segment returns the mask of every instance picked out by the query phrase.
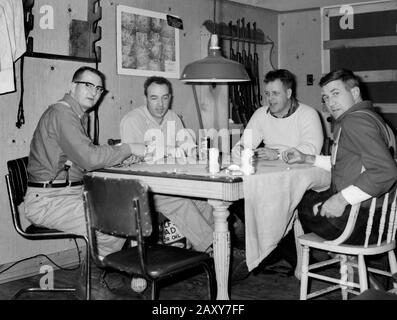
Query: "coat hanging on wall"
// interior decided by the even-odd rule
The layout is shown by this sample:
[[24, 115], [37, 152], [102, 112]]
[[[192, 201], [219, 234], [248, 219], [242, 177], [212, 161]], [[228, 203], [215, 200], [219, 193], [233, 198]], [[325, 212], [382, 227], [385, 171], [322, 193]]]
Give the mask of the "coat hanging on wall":
[[11, 92], [15, 91], [14, 70], [14, 62], [20, 58], [26, 50], [26, 46], [24, 28], [24, 13], [22, 0], [0, 0], [0, 94]]

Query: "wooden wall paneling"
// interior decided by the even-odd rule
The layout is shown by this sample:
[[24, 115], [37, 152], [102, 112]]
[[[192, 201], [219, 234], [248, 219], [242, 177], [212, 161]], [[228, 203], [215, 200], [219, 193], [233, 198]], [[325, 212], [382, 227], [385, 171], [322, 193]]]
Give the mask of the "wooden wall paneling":
[[[102, 38], [98, 43], [101, 47], [102, 60], [98, 68], [106, 75], [108, 94], [99, 108], [100, 124], [100, 143], [106, 143], [107, 138], [119, 138], [119, 125], [122, 115], [143, 103], [143, 83], [146, 77], [139, 77], [118, 75], [116, 71], [116, 34], [115, 9], [117, 4], [121, 4], [144, 9], [168, 13], [181, 17], [184, 23], [184, 29], [180, 33], [181, 59], [181, 69], [188, 63], [202, 58], [200, 39], [200, 26], [206, 20], [212, 17], [212, 0], [119, 0], [118, 2], [108, 1], [100, 1], [104, 17], [99, 21], [102, 28]], [[32, 135], [40, 117], [48, 105], [58, 100], [68, 91], [72, 76], [75, 70], [83, 65], [95, 66], [94, 64], [81, 61], [70, 61], [25, 57], [25, 95], [24, 99], [26, 124], [19, 129], [15, 127], [20, 92], [18, 87], [16, 92], [0, 96], [0, 147], [3, 151], [0, 156], [0, 175], [4, 178], [7, 160], [27, 155]], [[87, 16], [87, 1], [75, 0], [36, 0], [33, 8], [35, 27], [31, 35], [36, 38], [35, 49], [45, 52], [68, 54], [68, 47], [60, 45], [67, 43], [69, 23], [71, 19], [84, 20]], [[11, 220], [7, 193], [4, 182], [0, 187], [0, 228], [0, 264], [4, 265], [33, 255], [43, 251], [49, 254], [75, 248], [74, 244], [69, 242], [29, 241], [22, 238], [15, 232]], [[258, 28], [266, 31], [276, 42], [273, 54], [277, 55], [277, 13], [263, 9], [245, 6], [227, 1], [219, 2], [218, 21], [234, 21], [243, 15], [250, 19], [258, 22]], [[183, 116], [186, 126], [196, 132], [198, 127], [191, 87], [176, 79], [171, 79], [175, 94], [174, 111]], [[55, 29], [40, 32], [40, 19], [45, 15], [39, 10], [47, 5], [53, 6]], [[19, 77], [19, 62], [17, 60], [15, 74]], [[73, 11], [67, 11], [70, 5]], [[14, 272], [13, 267], [9, 272]], [[19, 87], [18, 78], [16, 82]]]
[[[322, 7], [320, 11], [321, 21], [321, 45], [325, 42], [329, 41], [330, 37], [329, 24], [330, 18], [330, 14], [329, 9], [323, 8]], [[327, 74], [330, 70], [330, 50], [326, 50], [322, 49], [321, 52], [321, 56], [322, 74]]]
[[397, 81], [397, 70], [370, 70], [366, 71], [362, 71], [356, 72], [354, 73], [359, 76], [362, 80], [364, 82], [382, 82]]
[[338, 49], [362, 47], [376, 47], [389, 46], [393, 45], [397, 43], [397, 36], [385, 36], [381, 37], [371, 37], [355, 39], [347, 39], [329, 40], [323, 42], [323, 49], [325, 50], [334, 49]]
[[[393, 58], [397, 56], [397, 38], [396, 34], [397, 8], [397, 1], [380, 1], [352, 4], [351, 6], [353, 15], [350, 17], [352, 25], [344, 27], [343, 22], [345, 12], [339, 6], [325, 7], [321, 9], [322, 27], [324, 31], [322, 38], [322, 56], [323, 74], [338, 68], [348, 68], [355, 72], [362, 80], [361, 90], [364, 98], [372, 101], [386, 120], [391, 119], [390, 115], [396, 113], [397, 98], [395, 94], [397, 90], [397, 60]], [[392, 129], [397, 130], [397, 123], [393, 120]]]

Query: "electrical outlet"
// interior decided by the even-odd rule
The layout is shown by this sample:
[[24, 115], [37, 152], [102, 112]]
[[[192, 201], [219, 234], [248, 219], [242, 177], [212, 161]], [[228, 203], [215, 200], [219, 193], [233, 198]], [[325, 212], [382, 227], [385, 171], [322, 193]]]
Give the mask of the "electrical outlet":
[[307, 84], [308, 86], [312, 86], [314, 82], [314, 79], [313, 74], [307, 74]]

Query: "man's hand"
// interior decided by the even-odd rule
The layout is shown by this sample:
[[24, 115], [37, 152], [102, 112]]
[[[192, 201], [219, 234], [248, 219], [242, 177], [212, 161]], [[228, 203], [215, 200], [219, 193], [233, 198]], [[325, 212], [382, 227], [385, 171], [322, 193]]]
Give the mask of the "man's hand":
[[343, 213], [348, 203], [344, 198], [340, 192], [332, 196], [326, 201], [324, 203], [321, 210], [320, 214], [321, 216], [325, 216], [329, 218], [342, 216]]
[[232, 157], [232, 162], [236, 164], [240, 164], [241, 160], [241, 153], [244, 148], [242, 144], [237, 143], [232, 149], [231, 153]]
[[279, 154], [278, 150], [264, 147], [263, 148], [259, 148], [255, 149], [255, 154], [257, 158], [257, 159], [270, 160], [276, 160], [279, 158]]
[[294, 148], [291, 148], [286, 150], [281, 153], [281, 157], [286, 163], [290, 164], [299, 163], [301, 164], [306, 163], [313, 164], [315, 159], [315, 156], [305, 154]]
[[136, 163], [142, 162], [144, 160], [143, 156], [133, 154], [129, 156], [129, 157], [122, 161], [121, 166], [124, 167], [128, 167], [133, 164]]

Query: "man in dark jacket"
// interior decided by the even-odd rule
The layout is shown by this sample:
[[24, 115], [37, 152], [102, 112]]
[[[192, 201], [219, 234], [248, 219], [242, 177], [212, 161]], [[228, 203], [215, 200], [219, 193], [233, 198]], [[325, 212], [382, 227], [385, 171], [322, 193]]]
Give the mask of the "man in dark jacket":
[[[369, 199], [373, 197], [381, 197], [387, 192], [395, 190], [397, 179], [397, 166], [393, 156], [395, 149], [395, 136], [384, 121], [375, 111], [370, 101], [363, 101], [360, 91], [358, 78], [350, 70], [340, 69], [331, 72], [323, 77], [319, 83], [322, 89], [322, 97], [329, 111], [335, 119], [334, 136], [334, 145], [331, 156], [314, 156], [304, 154], [295, 149], [289, 149], [282, 153], [282, 158], [288, 163], [308, 163], [331, 171], [331, 186], [329, 190], [319, 193], [311, 191], [306, 192], [298, 208], [299, 218], [305, 232], [313, 232], [328, 240], [337, 238], [344, 230], [351, 206], [361, 202], [361, 208], [353, 233], [346, 242], [352, 244], [362, 244], [365, 236], [365, 227], [368, 215]], [[380, 215], [376, 213], [374, 219], [374, 229], [379, 222]], [[320, 203], [317, 215], [313, 210], [313, 205]], [[382, 201], [377, 201], [381, 207]], [[377, 238], [376, 233], [372, 236]]]

